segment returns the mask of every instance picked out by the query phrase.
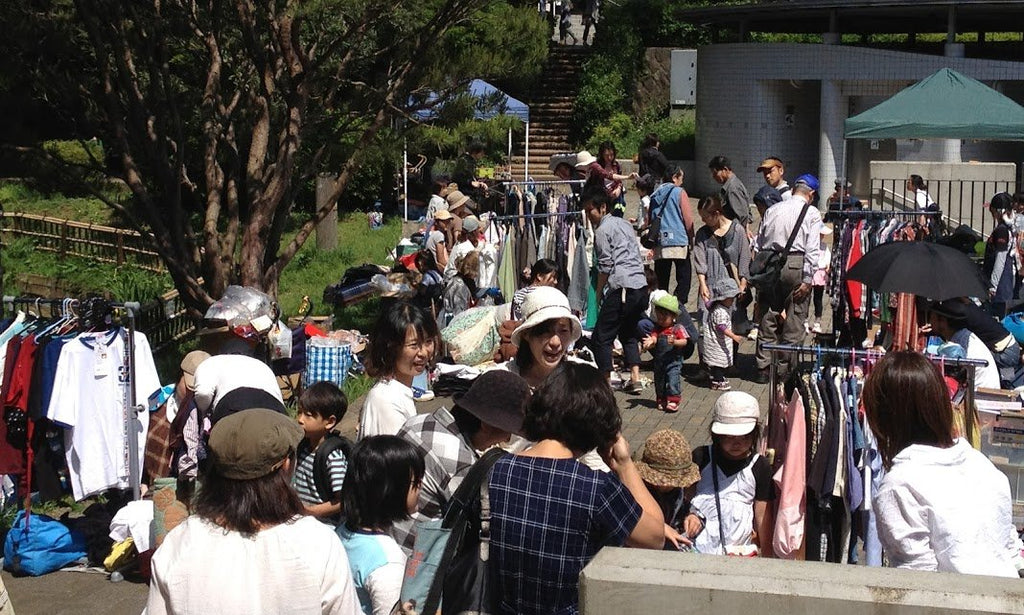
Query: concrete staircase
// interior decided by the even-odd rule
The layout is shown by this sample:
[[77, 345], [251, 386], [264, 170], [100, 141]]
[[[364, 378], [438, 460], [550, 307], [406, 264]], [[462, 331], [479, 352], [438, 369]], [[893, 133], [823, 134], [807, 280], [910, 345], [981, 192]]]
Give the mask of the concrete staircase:
[[[590, 48], [582, 46], [565, 46], [551, 44], [547, 61], [539, 83], [528, 102], [530, 109], [530, 133], [529, 170], [530, 176], [537, 180], [556, 179], [547, 167], [552, 154], [571, 151], [570, 136], [571, 116], [575, 99], [579, 89], [579, 78], [583, 64], [590, 55]], [[522, 180], [524, 176], [524, 148], [520, 147], [514, 154], [512, 160], [512, 172], [514, 180]]]

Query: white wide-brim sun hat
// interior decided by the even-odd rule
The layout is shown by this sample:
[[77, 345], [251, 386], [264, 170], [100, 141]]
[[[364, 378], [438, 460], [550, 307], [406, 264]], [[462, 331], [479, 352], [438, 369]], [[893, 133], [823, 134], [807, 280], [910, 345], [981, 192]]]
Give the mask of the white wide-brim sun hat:
[[572, 312], [566, 295], [554, 287], [541, 286], [535, 288], [527, 294], [522, 307], [523, 322], [515, 328], [511, 335], [511, 343], [518, 347], [523, 332], [550, 320], [565, 318], [569, 320], [572, 330], [572, 336], [571, 343], [577, 341], [582, 336], [582, 327], [579, 320]]

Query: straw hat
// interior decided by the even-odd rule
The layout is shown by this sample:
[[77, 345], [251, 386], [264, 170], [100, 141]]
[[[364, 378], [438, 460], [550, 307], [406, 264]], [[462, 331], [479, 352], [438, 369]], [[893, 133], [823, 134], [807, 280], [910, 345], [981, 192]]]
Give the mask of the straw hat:
[[470, 199], [470, 198], [457, 189], [453, 190], [447, 195], [446, 200], [450, 210], [454, 210], [466, 204]]
[[582, 328], [579, 320], [571, 311], [567, 297], [555, 287], [536, 287], [526, 295], [522, 308], [523, 322], [514, 329], [510, 337], [513, 345], [519, 347], [522, 333], [547, 321], [555, 319], [566, 318], [570, 321], [572, 332], [572, 342], [578, 341], [582, 334]]
[[442, 209], [435, 212], [434, 218], [436, 221], [440, 221], [449, 220], [453, 217], [450, 211], [446, 209]]
[[687, 488], [700, 480], [700, 472], [693, 460], [691, 447], [683, 435], [677, 431], [665, 429], [654, 433], [646, 440], [641, 459], [636, 464], [637, 470], [643, 480], [650, 485], [660, 487]]

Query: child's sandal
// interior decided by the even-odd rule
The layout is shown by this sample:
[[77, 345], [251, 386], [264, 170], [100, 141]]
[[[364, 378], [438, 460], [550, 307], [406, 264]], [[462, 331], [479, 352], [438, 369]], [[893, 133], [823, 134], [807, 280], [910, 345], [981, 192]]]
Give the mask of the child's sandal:
[[679, 407], [679, 403], [675, 401], [670, 401], [665, 404], [664, 408], [665, 412], [674, 413], [678, 411]]

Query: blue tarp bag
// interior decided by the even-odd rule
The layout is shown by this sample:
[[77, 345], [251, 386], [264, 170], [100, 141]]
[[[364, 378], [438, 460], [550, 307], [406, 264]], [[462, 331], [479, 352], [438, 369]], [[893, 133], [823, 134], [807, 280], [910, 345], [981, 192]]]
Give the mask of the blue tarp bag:
[[1024, 313], [1018, 312], [1007, 315], [1002, 321], [1002, 325], [1006, 328], [1008, 332], [1012, 334], [1019, 344], [1024, 344]]
[[4, 568], [13, 573], [21, 575], [39, 576], [59, 569], [86, 556], [86, 546], [84, 537], [74, 532], [58, 521], [44, 515], [28, 515], [27, 521], [25, 511], [19, 511], [4, 543]]

